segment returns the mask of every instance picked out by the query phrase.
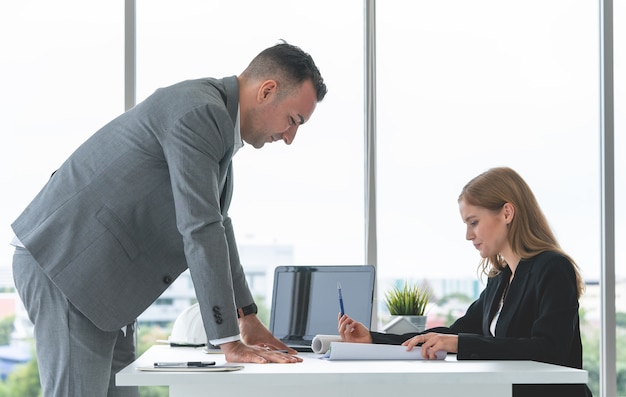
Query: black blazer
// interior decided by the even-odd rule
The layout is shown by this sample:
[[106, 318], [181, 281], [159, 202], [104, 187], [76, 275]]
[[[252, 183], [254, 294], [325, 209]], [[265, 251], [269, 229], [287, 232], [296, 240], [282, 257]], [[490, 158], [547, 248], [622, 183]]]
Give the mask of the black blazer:
[[[457, 359], [514, 360], [532, 360], [582, 369], [582, 349], [579, 324], [577, 288], [575, 273], [571, 263], [562, 255], [552, 252], [544, 252], [532, 258], [520, 261], [506, 297], [496, 328], [495, 337], [491, 335], [489, 327], [511, 273], [508, 266], [497, 276], [489, 279], [486, 287], [477, 300], [471, 304], [465, 315], [456, 320], [450, 327], [439, 327], [425, 330], [424, 333], [435, 332], [459, 335]], [[399, 335], [371, 332], [374, 343], [399, 344], [419, 333]]]

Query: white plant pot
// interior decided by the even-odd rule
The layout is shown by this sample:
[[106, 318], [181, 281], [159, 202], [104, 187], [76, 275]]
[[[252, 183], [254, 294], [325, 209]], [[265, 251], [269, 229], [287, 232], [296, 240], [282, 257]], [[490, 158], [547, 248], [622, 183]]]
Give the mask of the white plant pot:
[[423, 315], [422, 316], [408, 315], [391, 315], [392, 320], [384, 326], [383, 331], [387, 333], [400, 334], [416, 332], [421, 332], [425, 330], [426, 324], [427, 316]]

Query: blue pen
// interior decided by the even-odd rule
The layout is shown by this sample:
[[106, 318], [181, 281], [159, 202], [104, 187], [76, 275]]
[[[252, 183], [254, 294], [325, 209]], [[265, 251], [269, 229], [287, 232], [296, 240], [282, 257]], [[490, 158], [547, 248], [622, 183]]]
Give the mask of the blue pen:
[[338, 297], [339, 297], [340, 311], [342, 317], [345, 314], [344, 309], [342, 294], [341, 285], [338, 281], [337, 283]]

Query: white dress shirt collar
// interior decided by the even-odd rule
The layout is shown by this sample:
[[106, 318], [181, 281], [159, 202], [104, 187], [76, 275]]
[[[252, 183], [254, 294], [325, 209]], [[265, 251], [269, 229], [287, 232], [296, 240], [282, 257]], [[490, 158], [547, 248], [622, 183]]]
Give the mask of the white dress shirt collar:
[[240, 110], [238, 106], [238, 109], [235, 126], [234, 131], [235, 138], [234, 141], [234, 146], [233, 157], [237, 152], [237, 151], [243, 147], [244, 146], [244, 142], [242, 141], [240, 127]]

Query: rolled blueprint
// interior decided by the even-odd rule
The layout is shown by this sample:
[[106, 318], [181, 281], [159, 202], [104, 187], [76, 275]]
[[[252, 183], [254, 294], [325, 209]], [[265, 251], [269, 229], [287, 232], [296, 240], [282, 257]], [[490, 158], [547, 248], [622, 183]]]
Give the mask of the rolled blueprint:
[[341, 337], [338, 335], [316, 335], [312, 341], [312, 351], [315, 353], [320, 353], [324, 354], [329, 350], [331, 342], [341, 342]]

